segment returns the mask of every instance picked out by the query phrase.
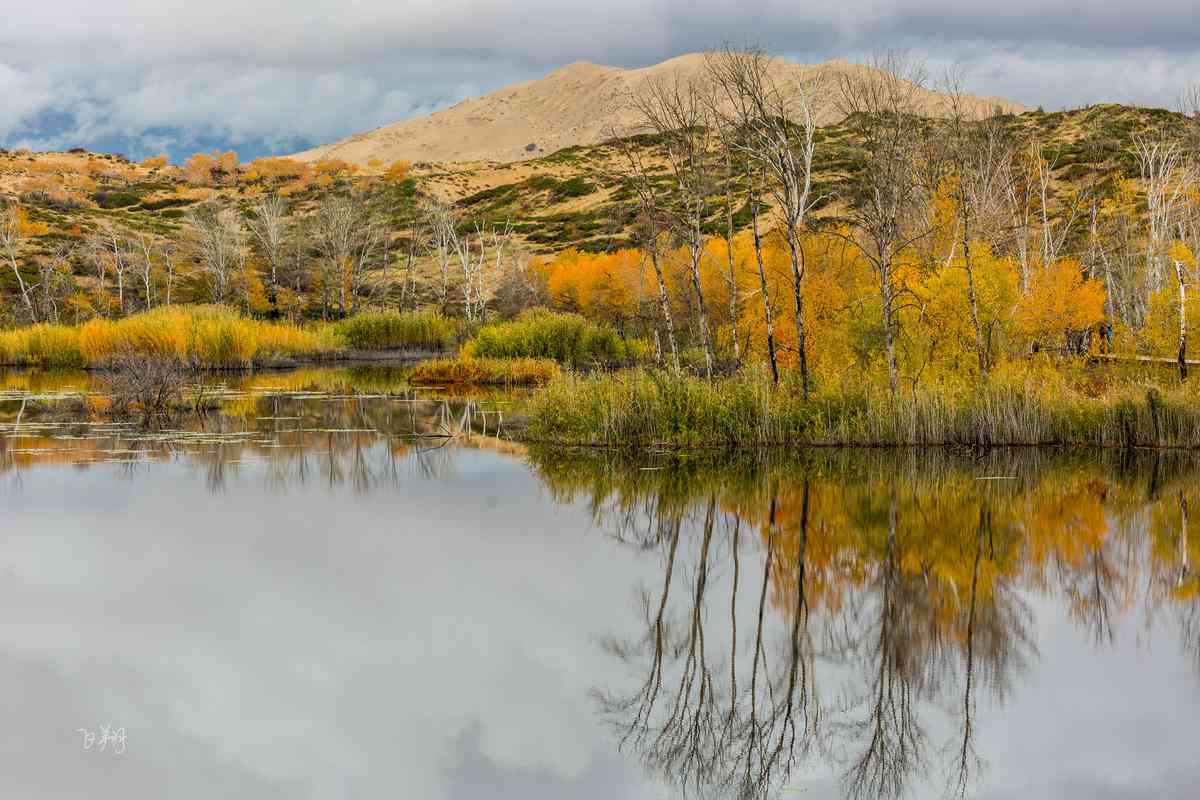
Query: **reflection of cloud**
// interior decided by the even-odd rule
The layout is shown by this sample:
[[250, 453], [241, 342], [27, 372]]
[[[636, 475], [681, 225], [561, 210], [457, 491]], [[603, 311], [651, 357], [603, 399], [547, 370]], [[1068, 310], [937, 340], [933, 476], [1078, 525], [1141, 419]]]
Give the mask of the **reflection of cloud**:
[[797, 12], [793, 4], [770, 0], [733, 3], [723, 0], [616, 0], [601, 4], [487, 0], [393, 3], [375, 0], [348, 5], [336, 0], [161, 2], [65, 0], [8, 14], [0, 39], [0, 87], [7, 101], [0, 111], [0, 143], [96, 143], [171, 139], [177, 149], [217, 144], [286, 151], [301, 142], [325, 141], [432, 110], [579, 59], [636, 67], [720, 44], [726, 38], [759, 40], [776, 52], [810, 62], [831, 57], [857, 58], [878, 47], [908, 47], [937, 61], [961, 59], [970, 67], [975, 90], [1051, 107], [1106, 100], [1169, 104], [1180, 84], [1192, 80], [1200, 63], [1192, 50], [1199, 31], [1193, 3], [1176, 0], [1119, 1], [1102, 5], [1078, 0], [1049, 4], [1020, 0], [1008, 3], [852, 0]]
[[[0, 557], [0, 638], [4, 665], [26, 664], [8, 685], [24, 687], [23, 702], [5, 716], [8, 729], [38, 731], [0, 749], [0, 772], [33, 797], [76, 797], [86, 790], [127, 797], [396, 797], [464, 797], [453, 782], [471, 777], [453, 764], [464, 732], [471, 731], [486, 768], [497, 775], [546, 775], [546, 785], [572, 786], [598, 778], [632, 786], [637, 770], [613, 757], [607, 734], [593, 721], [587, 690], [611, 677], [596, 660], [591, 635], [623, 600], [637, 563], [598, 537], [579, 537], [587, 518], [565, 511], [554, 526], [529, 526], [538, 491], [518, 464], [467, 451], [458, 457], [463, 472], [454, 482], [413, 479], [367, 497], [321, 491], [264, 494], [261, 475], [247, 469], [215, 500], [185, 465], [157, 465], [129, 481], [102, 467], [83, 473], [49, 467], [29, 471], [21, 491], [5, 500], [6, 545]], [[131, 744], [114, 778], [98, 776], [70, 737], [74, 729], [104, 722], [125, 725]], [[484, 486], [500, 500], [489, 508]]]

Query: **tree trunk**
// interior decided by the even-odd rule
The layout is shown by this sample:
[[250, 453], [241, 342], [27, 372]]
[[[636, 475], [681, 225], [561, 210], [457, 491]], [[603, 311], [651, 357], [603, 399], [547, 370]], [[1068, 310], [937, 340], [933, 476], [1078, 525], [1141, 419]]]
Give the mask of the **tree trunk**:
[[699, 263], [703, 253], [695, 242], [690, 246], [692, 281], [697, 300], [697, 311], [701, 339], [705, 354], [706, 370], [706, 378], [712, 379], [714, 367], [714, 355], [700, 275]]
[[893, 324], [893, 314], [894, 292], [891, 282], [890, 261], [883, 261], [880, 265], [881, 312], [888, 370], [890, 391], [894, 398], [898, 389], [898, 373]]
[[809, 379], [806, 350], [806, 333], [803, 315], [803, 306], [802, 283], [804, 274], [803, 257], [802, 249], [798, 241], [798, 232], [794, 226], [790, 226], [787, 233], [793, 276], [795, 320], [797, 335], [798, 365], [801, 377], [802, 389], [802, 395], [806, 401], [809, 397]]
[[728, 279], [730, 293], [729, 306], [732, 346], [734, 361], [740, 367], [741, 361], [738, 328], [737, 288], [733, 244], [734, 231], [733, 218], [732, 187], [733, 170], [728, 150], [726, 150], [726, 191], [725, 195], [726, 217], [726, 232]]
[[770, 302], [770, 293], [762, 253], [762, 246], [759, 226], [758, 207], [751, 174], [747, 170], [748, 197], [751, 213], [753, 240], [763, 302], [768, 354], [774, 384], [779, 384], [779, 378], [773, 322], [773, 314]]
[[650, 254], [651, 261], [659, 287], [659, 295], [660, 309], [664, 319], [671, 355], [673, 370], [678, 374], [680, 367], [674, 325], [665, 281], [658, 256], [657, 243], [651, 243]]
[[964, 257], [964, 263], [967, 275], [967, 291], [981, 377], [987, 378], [988, 370], [988, 360], [979, 317], [978, 305], [971, 256], [969, 226], [969, 213], [966, 208], [966, 197], [960, 197], [960, 204], [963, 219], [962, 238]]
[[1187, 337], [1186, 304], [1186, 284], [1182, 264], [1176, 259], [1175, 265], [1179, 289], [1179, 309], [1180, 323], [1178, 353], [1178, 366], [1181, 380], [1185, 381], [1187, 377], [1186, 343]]

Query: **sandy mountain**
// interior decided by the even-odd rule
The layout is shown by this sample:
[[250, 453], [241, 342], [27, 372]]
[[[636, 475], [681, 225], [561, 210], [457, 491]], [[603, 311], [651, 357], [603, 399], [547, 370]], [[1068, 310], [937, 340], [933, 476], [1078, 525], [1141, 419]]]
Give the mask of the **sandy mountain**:
[[[402, 159], [418, 162], [479, 161], [511, 162], [541, 156], [569, 146], [595, 144], [607, 138], [610, 131], [636, 132], [638, 115], [629, 106], [629, 97], [646, 81], [675, 74], [682, 78], [702, 78], [705, 72], [705, 54], [694, 52], [642, 69], [625, 69], [584, 62], [570, 63], [541, 79], [514, 85], [458, 104], [425, 117], [402, 121], [297, 154], [296, 159], [311, 160], [334, 157], [362, 165], [375, 158], [385, 162]], [[776, 82], [782, 86], [840, 72], [869, 69], [839, 60], [816, 65], [803, 65], [776, 58], [774, 65]], [[1000, 98], [980, 97], [969, 99], [977, 112], [988, 115], [996, 108], [1017, 113], [1025, 107]], [[929, 114], [935, 114], [940, 102], [935, 92], [921, 92]], [[836, 112], [828, 102], [819, 114], [821, 124], [838, 121]]]

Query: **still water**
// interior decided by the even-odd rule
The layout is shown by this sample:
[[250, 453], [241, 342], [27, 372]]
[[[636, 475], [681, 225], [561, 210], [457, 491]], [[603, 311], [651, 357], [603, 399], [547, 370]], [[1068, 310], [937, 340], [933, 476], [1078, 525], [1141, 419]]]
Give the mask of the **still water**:
[[318, 371], [225, 382], [209, 387], [213, 410], [178, 427], [149, 431], [99, 420], [98, 388], [85, 376], [4, 375], [0, 382], [0, 677], [6, 687], [0, 753], [2, 798], [600, 798], [769, 797], [1196, 798], [1200, 775], [1200, 460], [1180, 453], [830, 451], [744, 455], [648, 453], [634, 462], [605, 453], [523, 449], [504, 437], [520, 409], [520, 396], [444, 397], [407, 389], [386, 374]]

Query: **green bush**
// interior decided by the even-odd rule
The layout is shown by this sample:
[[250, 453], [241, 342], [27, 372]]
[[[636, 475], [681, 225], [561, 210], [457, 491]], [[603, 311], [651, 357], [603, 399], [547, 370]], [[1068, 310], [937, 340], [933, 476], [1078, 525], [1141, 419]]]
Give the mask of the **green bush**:
[[548, 358], [570, 366], [628, 364], [643, 358], [646, 349], [640, 341], [624, 339], [613, 327], [592, 322], [577, 314], [552, 312], [544, 309], [534, 309], [524, 313], [514, 320], [485, 325], [467, 345], [466, 352], [470, 355], [486, 358]]
[[400, 312], [371, 312], [359, 314], [334, 324], [334, 332], [345, 340], [350, 347], [369, 350], [410, 348], [415, 349], [448, 350], [458, 341], [463, 332], [463, 322], [445, 317], [436, 311]]

